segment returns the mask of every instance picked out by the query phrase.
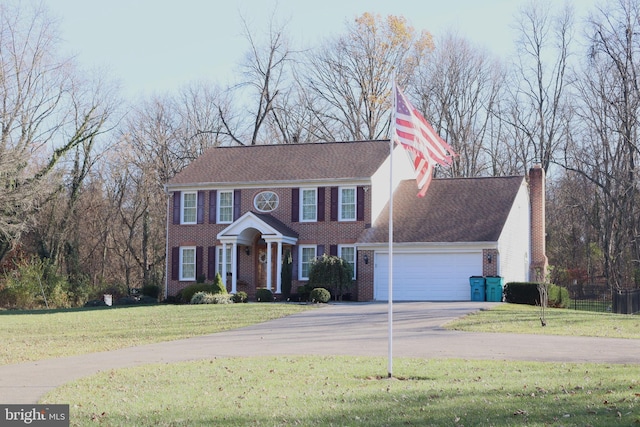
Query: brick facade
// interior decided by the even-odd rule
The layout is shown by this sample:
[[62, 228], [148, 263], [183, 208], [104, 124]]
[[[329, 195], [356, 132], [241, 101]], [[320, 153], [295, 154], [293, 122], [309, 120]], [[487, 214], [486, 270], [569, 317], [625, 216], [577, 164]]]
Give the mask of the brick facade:
[[498, 276], [498, 255], [499, 253], [497, 249], [483, 249], [483, 255], [482, 253], [483, 263], [483, 276]]
[[[362, 219], [354, 221], [332, 221], [331, 213], [333, 201], [331, 187], [316, 187], [324, 189], [324, 202], [318, 200], [318, 206], [324, 205], [324, 220], [313, 222], [292, 222], [293, 187], [267, 188], [243, 188], [239, 189], [240, 199], [240, 216], [250, 211], [256, 212], [254, 201], [256, 195], [264, 191], [273, 191], [278, 195], [279, 201], [278, 208], [268, 214], [284, 224], [298, 235], [297, 246], [283, 245], [283, 252], [290, 248], [293, 259], [293, 271], [292, 293], [296, 292], [298, 287], [307, 283], [297, 279], [298, 245], [314, 245], [324, 247], [324, 252], [328, 254], [334, 245], [354, 245], [362, 231], [371, 224], [371, 193], [368, 186], [344, 185], [344, 187], [360, 187], [359, 191], [363, 198], [362, 209]], [[231, 224], [210, 223], [208, 207], [213, 188], [202, 190], [204, 210], [201, 224], [173, 224], [173, 196], [179, 197], [180, 192], [170, 193], [168, 207], [168, 254], [167, 295], [172, 296], [193, 282], [176, 280], [172, 270], [176, 263], [171, 259], [174, 254], [174, 248], [189, 246], [202, 247], [202, 260], [196, 263], [201, 266], [201, 272], [206, 275], [210, 253], [208, 248], [220, 246], [221, 242], [217, 238], [218, 234]], [[258, 284], [261, 266], [259, 266], [259, 253], [264, 251], [266, 247], [257, 236], [251, 246], [238, 245], [237, 255], [237, 290], [247, 292], [250, 296], [254, 295]], [[368, 255], [371, 260], [367, 266], [361, 261], [363, 254], [357, 254], [356, 281], [351, 291], [352, 297], [362, 300], [371, 300], [373, 296], [373, 272], [372, 265], [373, 253]], [[273, 244], [272, 249], [273, 270], [272, 281], [272, 289], [275, 293], [277, 245]], [[366, 284], [367, 289], [361, 292], [358, 286]], [[221, 189], [225, 191], [238, 189]], [[319, 211], [318, 216], [323, 217]]]

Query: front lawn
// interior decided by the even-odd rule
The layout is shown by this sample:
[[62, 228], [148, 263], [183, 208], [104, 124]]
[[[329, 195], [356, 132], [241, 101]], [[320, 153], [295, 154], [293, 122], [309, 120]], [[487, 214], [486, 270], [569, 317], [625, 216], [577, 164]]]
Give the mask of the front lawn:
[[164, 305], [58, 310], [20, 311], [0, 311], [0, 343], [0, 364], [10, 364], [56, 357], [77, 355], [204, 335], [242, 327], [289, 315], [313, 308], [313, 305], [282, 304], [231, 304], [227, 305]]
[[71, 426], [111, 425], [118, 426], [443, 426], [631, 426], [640, 424], [640, 366], [492, 361], [396, 359], [393, 379], [386, 379], [386, 359], [371, 357], [273, 357], [227, 358], [172, 364], [157, 364], [106, 372], [60, 387], [45, 397], [42, 403], [70, 403]]
[[483, 310], [455, 320], [445, 325], [447, 329], [475, 332], [494, 332], [505, 333], [561, 335], [640, 339], [640, 315], [626, 315], [565, 309], [547, 309], [545, 313], [546, 326], [542, 327], [540, 319], [541, 315], [540, 308], [527, 305], [505, 303], [498, 305], [490, 310]]

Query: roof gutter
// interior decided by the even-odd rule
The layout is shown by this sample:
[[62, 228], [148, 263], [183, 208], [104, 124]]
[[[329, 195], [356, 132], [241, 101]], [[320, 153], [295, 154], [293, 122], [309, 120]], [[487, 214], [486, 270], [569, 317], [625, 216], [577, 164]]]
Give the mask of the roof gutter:
[[366, 178], [359, 177], [355, 178], [333, 178], [329, 180], [325, 179], [309, 180], [281, 181], [266, 181], [244, 182], [213, 182], [199, 183], [177, 184], [164, 184], [164, 191], [167, 193], [174, 191], [188, 190], [228, 188], [238, 189], [247, 188], [279, 188], [302, 187], [313, 187], [328, 186], [329, 181], [333, 185], [337, 184], [360, 185], [371, 185], [371, 178]]
[[[463, 250], [471, 250], [498, 249], [498, 242], [492, 241], [484, 242], [408, 242], [406, 243], [394, 242], [393, 247], [393, 251], [406, 252], [451, 252]], [[356, 243], [357, 250], [371, 250], [376, 252], [385, 253], [389, 253], [388, 242], [379, 242], [375, 243]]]

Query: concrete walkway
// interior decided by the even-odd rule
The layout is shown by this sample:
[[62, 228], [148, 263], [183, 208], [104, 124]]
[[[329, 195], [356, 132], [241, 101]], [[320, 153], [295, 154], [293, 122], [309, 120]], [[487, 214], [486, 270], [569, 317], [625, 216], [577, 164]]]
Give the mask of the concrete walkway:
[[[167, 363], [219, 357], [297, 355], [347, 355], [388, 356], [388, 309], [385, 303], [330, 304], [317, 309], [241, 329], [193, 338], [85, 355], [52, 359], [13, 365], [0, 366], [0, 403], [35, 403], [47, 392], [65, 383], [106, 370], [137, 366], [150, 363]], [[450, 320], [495, 304], [487, 302], [399, 302], [393, 304], [393, 357], [447, 358], [544, 361], [549, 362], [582, 362], [640, 364], [640, 340], [505, 334], [470, 333], [444, 330], [441, 326]]]

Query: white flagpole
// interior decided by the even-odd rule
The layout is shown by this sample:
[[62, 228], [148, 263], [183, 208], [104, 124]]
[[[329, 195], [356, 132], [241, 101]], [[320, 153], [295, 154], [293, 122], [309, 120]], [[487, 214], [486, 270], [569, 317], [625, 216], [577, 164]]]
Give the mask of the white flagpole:
[[[392, 131], [390, 142], [390, 167], [389, 171], [390, 175], [389, 184], [389, 216], [388, 257], [388, 378], [392, 378], [393, 374], [393, 162], [394, 140], [395, 131]], [[395, 129], [396, 99], [396, 92], [395, 87], [396, 83], [394, 77], [392, 93], [393, 101], [393, 109], [391, 129]]]

